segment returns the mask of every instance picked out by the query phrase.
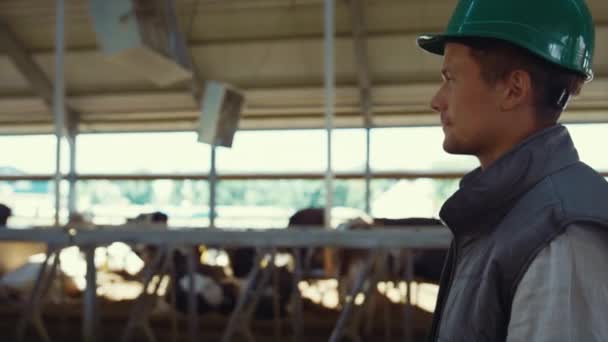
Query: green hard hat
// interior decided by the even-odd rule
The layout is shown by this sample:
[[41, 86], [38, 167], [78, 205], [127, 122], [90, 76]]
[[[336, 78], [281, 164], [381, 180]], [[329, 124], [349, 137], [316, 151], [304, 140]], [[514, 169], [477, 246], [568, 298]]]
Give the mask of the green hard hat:
[[587, 82], [593, 78], [592, 66], [594, 46], [594, 26], [590, 12], [584, 0], [460, 0], [444, 33], [420, 35], [417, 40], [418, 45], [429, 52], [442, 55], [446, 39], [466, 37], [483, 37], [504, 40], [521, 47], [549, 62], [556, 64], [564, 68], [578, 72], [586, 76]]

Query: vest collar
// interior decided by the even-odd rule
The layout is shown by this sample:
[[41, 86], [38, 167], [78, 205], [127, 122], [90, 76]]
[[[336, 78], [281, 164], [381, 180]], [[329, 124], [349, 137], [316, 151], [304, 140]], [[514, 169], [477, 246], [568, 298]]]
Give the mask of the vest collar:
[[479, 167], [464, 176], [460, 183], [460, 187], [444, 204], [440, 212], [440, 217], [452, 231], [455, 236], [473, 233], [478, 233], [486, 227], [491, 227], [497, 224], [519, 198], [534, 185], [545, 177], [579, 161], [578, 154], [566, 128], [561, 125], [555, 125], [532, 135], [513, 148], [484, 170]]

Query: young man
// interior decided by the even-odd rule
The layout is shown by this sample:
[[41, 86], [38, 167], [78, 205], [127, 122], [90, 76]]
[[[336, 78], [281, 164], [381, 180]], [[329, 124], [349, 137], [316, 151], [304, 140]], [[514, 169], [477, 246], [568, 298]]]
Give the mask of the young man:
[[431, 102], [432, 108], [440, 114], [445, 137], [443, 147], [448, 153], [476, 155], [482, 166], [463, 177], [458, 191], [443, 205], [440, 216], [454, 234], [442, 278], [429, 341], [608, 341], [608, 328], [605, 323], [608, 311], [608, 183], [596, 172], [581, 162], [566, 128], [556, 123], [570, 97], [577, 94], [584, 82], [592, 80], [592, 60], [594, 44], [594, 30], [591, 16], [583, 0], [460, 0], [444, 34], [419, 36], [418, 45], [431, 53], [443, 55], [443, 83]]

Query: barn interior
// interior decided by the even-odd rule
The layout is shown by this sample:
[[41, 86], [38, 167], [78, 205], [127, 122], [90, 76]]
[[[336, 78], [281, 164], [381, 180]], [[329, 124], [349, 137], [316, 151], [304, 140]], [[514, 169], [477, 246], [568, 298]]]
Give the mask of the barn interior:
[[[416, 47], [417, 35], [443, 31], [457, 0], [4, 0], [0, 2], [0, 272], [0, 339], [4, 341], [339, 341], [423, 341], [431, 325], [441, 267], [452, 236], [437, 217], [442, 204], [458, 187], [459, 178], [479, 164], [474, 157], [448, 155], [441, 148], [443, 136], [440, 119], [428, 103], [441, 84], [441, 59]], [[587, 0], [596, 26], [595, 77], [570, 104], [560, 120], [569, 129], [582, 159], [607, 177], [608, 165], [600, 141], [608, 131], [608, 1]]]

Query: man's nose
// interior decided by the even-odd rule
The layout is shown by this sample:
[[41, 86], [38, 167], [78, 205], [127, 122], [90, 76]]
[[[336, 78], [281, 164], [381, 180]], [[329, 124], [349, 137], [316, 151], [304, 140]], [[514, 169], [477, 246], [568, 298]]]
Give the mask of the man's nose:
[[432, 98], [430, 103], [430, 107], [435, 111], [440, 113], [441, 112], [445, 109], [445, 100], [443, 96], [442, 91], [443, 87], [441, 87], [435, 94]]

